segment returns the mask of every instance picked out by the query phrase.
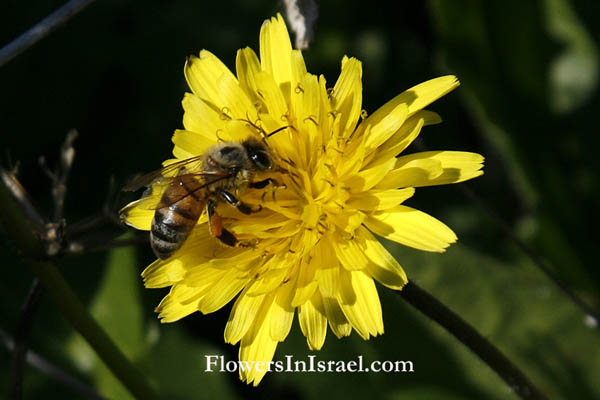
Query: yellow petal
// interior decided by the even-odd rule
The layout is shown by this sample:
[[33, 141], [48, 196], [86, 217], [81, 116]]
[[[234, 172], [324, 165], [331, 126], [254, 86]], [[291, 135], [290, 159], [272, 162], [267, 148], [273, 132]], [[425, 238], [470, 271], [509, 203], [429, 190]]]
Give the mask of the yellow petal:
[[237, 80], [231, 72], [217, 57], [207, 50], [201, 50], [199, 57], [192, 56], [188, 58], [184, 70], [184, 72], [187, 82], [193, 93], [201, 99], [216, 106], [219, 111], [224, 106], [221, 101], [221, 95], [218, 83], [222, 76], [228, 77], [231, 80]]
[[[165, 260], [157, 260], [145, 269], [141, 274], [144, 279], [145, 286], [151, 288], [163, 287], [189, 278], [193, 271], [203, 271], [203, 264], [207, 262], [211, 254], [214, 254], [215, 246], [220, 246], [210, 235], [206, 226], [200, 226], [191, 232], [190, 236], [176, 255]], [[190, 284], [195, 281], [193, 279], [187, 282]]]
[[[154, 311], [159, 312], [159, 318], [161, 319], [161, 323], [167, 323], [174, 322], [189, 315], [197, 310], [197, 302], [190, 302], [184, 305], [180, 303], [176, 300], [170, 295], [165, 296], [161, 302]], [[172, 290], [175, 288], [173, 286]]]
[[198, 225], [191, 231], [190, 235], [179, 250], [171, 257], [162, 261], [165, 263], [179, 263], [189, 271], [200, 268], [205, 264], [216, 254], [223, 248], [222, 244], [210, 234], [206, 222]]
[[383, 333], [383, 323], [381, 307], [378, 294], [373, 279], [365, 274], [361, 271], [342, 271], [340, 274], [340, 291], [338, 295], [338, 299], [341, 309], [348, 320], [357, 332], [363, 339], [368, 340], [370, 336], [375, 336]]
[[[216, 143], [216, 135], [208, 135], [196, 132], [185, 130], [176, 130], [172, 138], [172, 141], [175, 145], [173, 152], [174, 156], [181, 159], [185, 159], [202, 154]], [[184, 156], [187, 152], [188, 156]], [[183, 152], [179, 151], [183, 149]]]
[[365, 144], [367, 152], [378, 147], [388, 139], [401, 128], [407, 117], [408, 113], [408, 106], [404, 103], [394, 103], [390, 102], [379, 109], [369, 116], [363, 123], [367, 138]]
[[319, 130], [318, 118], [320, 113], [320, 92], [317, 77], [311, 74], [306, 73], [299, 81], [296, 88], [291, 93], [291, 106], [295, 120], [295, 124], [298, 128], [296, 131], [298, 152], [299, 166], [305, 169], [309, 169], [317, 163], [317, 157], [314, 157], [312, 152], [316, 148], [320, 148], [322, 144], [322, 136]]
[[359, 227], [356, 231], [356, 240], [359, 247], [370, 261], [365, 268], [364, 272], [382, 284], [394, 290], [401, 290], [408, 280], [405, 272], [395, 259], [367, 229], [363, 227]]
[[371, 190], [364, 193], [355, 195], [346, 202], [346, 206], [365, 211], [374, 211], [385, 210], [396, 206], [413, 196], [415, 189], [410, 187], [408, 188], [400, 189], [378, 190]]
[[291, 59], [292, 47], [286, 25], [281, 15], [277, 13], [277, 16], [265, 21], [262, 26], [260, 33], [260, 54], [262, 70], [271, 74], [278, 86], [283, 87], [287, 82], [287, 90], [289, 90], [290, 83], [292, 79], [292, 72]]
[[[187, 286], [199, 288], [204, 290], [212, 287], [215, 283], [221, 281], [228, 271], [219, 269], [212, 268], [207, 262], [190, 268], [186, 268], [186, 272], [184, 282]], [[233, 270], [238, 273], [240, 271]]]
[[270, 292], [276, 289], [281, 285], [288, 274], [289, 268], [295, 260], [295, 256], [286, 252], [277, 254], [272, 257], [261, 266], [261, 270], [265, 272], [257, 273], [254, 277], [254, 281], [247, 294], [253, 296]]
[[197, 304], [200, 298], [203, 296], [204, 292], [203, 288], [193, 287], [186, 285], [186, 281], [174, 284], [169, 294], [169, 295], [174, 301], [182, 305], [186, 305], [193, 302]]
[[251, 327], [241, 341], [239, 351], [239, 359], [242, 363], [247, 362], [247, 368], [240, 368], [239, 373], [240, 379], [257, 386], [265, 375], [267, 371], [268, 362], [272, 361], [275, 350], [278, 342], [271, 337], [270, 328], [273, 306], [273, 296], [268, 296], [265, 300], [264, 304]]
[[[307, 129], [313, 129], [317, 127], [321, 104], [320, 97], [320, 91], [317, 76], [307, 73], [300, 79], [298, 87], [293, 92], [292, 96], [294, 108], [294, 114], [298, 119], [297, 123], [301, 126], [306, 125]], [[312, 121], [307, 120], [312, 117]]]
[[353, 176], [348, 177], [344, 183], [348, 187], [350, 191], [354, 193], [367, 191], [384, 180], [389, 172], [393, 169], [396, 164], [396, 158], [391, 158], [384, 161], [380, 164], [371, 168], [364, 170]]
[[200, 134], [208, 140], [212, 140], [213, 144], [217, 142], [217, 133], [224, 129], [224, 122], [222, 111], [210, 105], [195, 95], [190, 93], [185, 93], [184, 97], [182, 101], [182, 106], [184, 110], [183, 125], [186, 130], [195, 132]]
[[292, 325], [295, 310], [291, 305], [291, 299], [293, 295], [293, 285], [289, 283], [281, 285], [277, 292], [275, 299], [272, 306], [270, 318], [270, 335], [272, 339], [280, 342], [285, 340], [289, 333]]
[[380, 236], [407, 246], [422, 250], [436, 252], [444, 252], [449, 245], [458, 239], [452, 230], [440, 221], [429, 215], [418, 210], [401, 205], [384, 212], [377, 212], [372, 214], [365, 220], [365, 224], [369, 230]]
[[306, 260], [302, 259], [295, 283], [295, 287], [294, 296], [291, 302], [292, 306], [296, 307], [300, 306], [312, 298], [318, 286], [318, 281], [314, 278], [317, 267], [314, 263], [308, 264]]
[[[361, 169], [368, 169], [366, 168], [362, 168], [366, 151], [366, 147], [364, 146], [365, 136], [360, 134], [358, 137], [353, 137], [343, 150], [342, 159], [338, 165], [337, 171], [341, 180], [344, 180], [348, 178], [352, 179]], [[371, 166], [375, 168], [375, 165]]]
[[301, 50], [292, 50], [291, 55], [292, 86], [291, 90], [296, 91], [297, 87], [296, 85], [303, 80], [307, 72], [306, 66], [303, 58]]
[[149, 231], [156, 211], [156, 208], [165, 191], [167, 186], [162, 182], [156, 182], [151, 184], [143, 194], [141, 199], [130, 203], [124, 207], [119, 212], [120, 218], [122, 222], [137, 229]]
[[441, 122], [441, 118], [435, 113], [425, 110], [421, 110], [416, 113], [405, 121], [399, 129], [385, 142], [377, 148], [377, 151], [369, 162], [369, 165], [378, 164], [381, 159], [387, 159], [395, 157], [407, 148], [418, 136], [423, 126]]
[[325, 297], [335, 297], [338, 291], [339, 275], [339, 270], [340, 270], [338, 261], [335, 257], [335, 253], [328, 239], [322, 239], [314, 250], [314, 255], [311, 261], [311, 267], [316, 269], [315, 279], [316, 279], [319, 285], [319, 292]]
[[360, 61], [354, 58], [345, 58], [342, 62], [342, 68], [341, 73], [331, 93], [331, 107], [339, 117], [340, 131], [339, 135], [345, 138], [349, 137], [352, 133], [356, 125], [361, 114], [362, 100], [362, 66]]
[[217, 86], [220, 96], [220, 102], [215, 105], [225, 114], [235, 119], [248, 119], [252, 122], [258, 118], [258, 114], [254, 105], [250, 99], [242, 89], [237, 80], [231, 74], [222, 74], [217, 81]]
[[265, 299], [266, 295], [250, 296], [246, 295], [246, 290], [243, 291], [237, 299], [233, 307], [226, 325], [224, 334], [225, 342], [232, 344], [235, 344], [245, 336], [258, 314]]
[[366, 216], [364, 212], [349, 209], [345, 211], [338, 214], [333, 214], [329, 215], [329, 219], [341, 230], [350, 234], [352, 234], [356, 228], [362, 224], [364, 219]]
[[144, 197], [141, 199], [130, 203], [119, 211], [121, 220], [126, 224], [140, 230], [150, 231], [153, 218], [156, 210], [154, 209], [162, 197], [162, 193]]
[[399, 158], [397, 162], [397, 166], [402, 167], [403, 163], [409, 163], [413, 160], [420, 159], [434, 159], [440, 161], [444, 170], [441, 175], [430, 181], [419, 182], [417, 186], [423, 186], [438, 185], [462, 182], [479, 176], [483, 174], [482, 167], [483, 167], [484, 157], [477, 153], [454, 151], [431, 151], [429, 152], [419, 153]]
[[340, 263], [345, 269], [350, 271], [355, 270], [360, 270], [366, 268], [369, 260], [361, 250], [353, 239], [347, 240], [339, 239], [334, 245], [336, 255]]
[[315, 293], [315, 296], [309, 301], [300, 306], [298, 312], [298, 318], [302, 332], [307, 339], [307, 343], [310, 350], [320, 350], [324, 343], [326, 337], [327, 327], [327, 319], [321, 297], [319, 293]]
[[233, 269], [229, 271], [223, 271], [225, 273], [209, 287], [204, 290], [204, 294], [198, 304], [199, 311], [205, 314], [214, 312], [220, 309], [230, 302], [245, 286], [248, 282], [248, 279], [244, 279], [238, 276], [238, 272]]
[[334, 121], [335, 115], [332, 110], [328, 92], [326, 80], [324, 76], [320, 74], [319, 79], [319, 83], [320, 107], [320, 111], [318, 116], [318, 120], [319, 129], [322, 135], [321, 143], [325, 144], [329, 141], [331, 134], [333, 130], [332, 125]]
[[[261, 257], [261, 252], [240, 248], [229, 248], [222, 251], [219, 257], [210, 258], [210, 265], [215, 268], [224, 269], [236, 268], [240, 270], [245, 270], [250, 266], [255, 264], [257, 259]], [[215, 253], [207, 253], [211, 255]]]
[[450, 75], [429, 80], [413, 87], [400, 94], [390, 101], [391, 102], [406, 103], [408, 106], [409, 116], [424, 108], [436, 100], [458, 87], [460, 83], [456, 77]]
[[168, 262], [158, 259], [144, 269], [141, 275], [144, 279], [144, 285], [148, 288], [160, 288], [172, 285], [180, 281], [184, 278], [186, 271], [181, 262]]
[[323, 305], [324, 307], [326, 316], [330, 327], [333, 333], [340, 339], [345, 336], [349, 336], [352, 330], [352, 325], [348, 321], [345, 315], [342, 311], [339, 304], [338, 299], [329, 297], [322, 296]]
[[239, 81], [240, 87], [244, 90], [251, 101], [256, 102], [258, 99], [256, 89], [255, 75], [261, 70], [260, 63], [256, 54], [251, 48], [248, 47], [238, 50], [236, 60], [236, 70]]
[[288, 111], [287, 104], [282, 92], [275, 81], [272, 75], [266, 72], [259, 72], [255, 74], [255, 80], [258, 95], [262, 98], [267, 108], [270, 115], [276, 118], [281, 118], [283, 123], [283, 117], [287, 115]]
[[416, 159], [406, 163], [398, 167], [398, 161], [395, 162], [395, 166], [376, 186], [377, 189], [391, 189], [401, 187], [413, 187], [420, 186], [424, 182], [429, 182], [433, 181], [444, 173], [444, 169], [441, 161], [434, 158], [428, 158], [424, 159]]

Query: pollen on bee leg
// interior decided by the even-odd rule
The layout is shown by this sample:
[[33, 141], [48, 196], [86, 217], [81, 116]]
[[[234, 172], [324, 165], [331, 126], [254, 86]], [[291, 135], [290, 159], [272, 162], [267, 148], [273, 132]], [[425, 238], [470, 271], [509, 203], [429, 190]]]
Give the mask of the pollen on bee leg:
[[209, 212], [209, 221], [208, 225], [209, 229], [209, 232], [212, 236], [217, 237], [221, 236], [221, 235], [223, 231], [222, 218], [217, 214], [213, 212]]

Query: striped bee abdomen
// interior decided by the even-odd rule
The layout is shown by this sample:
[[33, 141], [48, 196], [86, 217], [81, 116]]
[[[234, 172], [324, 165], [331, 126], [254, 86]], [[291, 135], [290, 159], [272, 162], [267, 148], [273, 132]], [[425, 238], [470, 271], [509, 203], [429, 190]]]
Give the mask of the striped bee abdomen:
[[161, 259], [166, 259], [181, 247], [189, 235], [200, 216], [204, 207], [204, 193], [198, 193], [200, 183], [193, 178], [186, 176], [182, 176], [181, 178], [173, 182], [166, 190], [162, 197], [153, 219], [152, 223], [150, 239], [152, 248], [156, 256]]

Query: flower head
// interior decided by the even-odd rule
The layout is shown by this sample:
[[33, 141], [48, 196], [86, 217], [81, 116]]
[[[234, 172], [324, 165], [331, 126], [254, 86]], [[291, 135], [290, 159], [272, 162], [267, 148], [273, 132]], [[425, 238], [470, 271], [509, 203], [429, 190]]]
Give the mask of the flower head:
[[[287, 337], [296, 313], [310, 350], [319, 350], [324, 343], [328, 326], [339, 339], [355, 330], [365, 340], [384, 332], [381, 308], [374, 280], [392, 289], [401, 290], [408, 280], [402, 268], [373, 234], [424, 251], [442, 252], [457, 239], [451, 229], [433, 217], [401, 203], [413, 195], [416, 187], [460, 182], [481, 175], [483, 157], [470, 152], [434, 151], [398, 156], [416, 138], [423, 126], [442, 122], [437, 114], [422, 109], [460, 84], [453, 75], [427, 81], [399, 94], [368, 117], [362, 109], [362, 67], [358, 59], [343, 57], [340, 77], [331, 89], [323, 77], [308, 73], [301, 52], [293, 49], [281, 15], [264, 22], [260, 34], [260, 59], [249, 47], [238, 51], [236, 63], [237, 77], [211, 53], [205, 50], [187, 60], [184, 73], [192, 92], [184, 95], [184, 128], [173, 135], [175, 162], [202, 154], [220, 141], [241, 141], [252, 135], [264, 140], [272, 153], [276, 166], [269, 174], [273, 183], [262, 189], [247, 189], [236, 193], [245, 203], [263, 208], [247, 216], [225, 203], [218, 206], [225, 225], [245, 246], [227, 247], [210, 235], [206, 217], [202, 216], [182, 248], [170, 258], [152, 263], [142, 274], [148, 288], [172, 287], [157, 309], [163, 322], [173, 322], [196, 311], [212, 313], [237, 297], [225, 329], [225, 342], [239, 345], [240, 360], [271, 362], [277, 345]], [[149, 230], [154, 211], [144, 204], [156, 204], [162, 192], [158, 190], [124, 210], [126, 222], [136, 228]], [[266, 371], [254, 369], [240, 372], [241, 379], [258, 384]]]

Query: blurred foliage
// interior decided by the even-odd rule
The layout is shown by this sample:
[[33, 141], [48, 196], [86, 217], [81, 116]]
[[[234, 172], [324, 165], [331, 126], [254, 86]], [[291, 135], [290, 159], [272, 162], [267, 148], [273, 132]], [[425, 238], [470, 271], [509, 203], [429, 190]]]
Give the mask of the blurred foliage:
[[[430, 107], [446, 120], [442, 125], [425, 128], [418, 142], [428, 148], [474, 151], [486, 156], [486, 175], [467, 184], [513, 227], [515, 232], [545, 260], [568, 286], [598, 310], [600, 278], [596, 257], [600, 203], [597, 112], [600, 108], [599, 79], [600, 2], [581, 0], [518, 0], [401, 2], [374, 2], [323, 0], [314, 45], [305, 54], [310, 72], [323, 73], [333, 86], [343, 54], [354, 55], [364, 62], [364, 107], [369, 113], [405, 88], [447, 72], [459, 76], [463, 86]], [[208, 48], [233, 69], [236, 49], [248, 45], [258, 50], [258, 30], [263, 20], [278, 11], [277, 2], [120, 1], [99, 1], [0, 70], [0, 145], [3, 160], [19, 160], [22, 181], [44, 210], [50, 210], [49, 184], [36, 164], [41, 154], [52, 162], [68, 129], [78, 128], [77, 154], [67, 197], [66, 216], [70, 223], [97, 212], [105, 200], [111, 174], [123, 185], [133, 173], [154, 169], [171, 153], [170, 134], [181, 125], [181, 100], [186, 87], [182, 72], [184, 57]], [[298, 361], [312, 354], [321, 360], [412, 360], [416, 372], [403, 374], [271, 373], [256, 389], [239, 382], [236, 374], [205, 373], [205, 355], [224, 355], [226, 360], [236, 360], [237, 348], [223, 344], [222, 334], [230, 307], [208, 316], [193, 315], [176, 324], [160, 325], [152, 310], [166, 292], [143, 290], [139, 272], [153, 259], [147, 245], [70, 258], [60, 264], [68, 280], [121, 348], [146, 374], [165, 399], [226, 398], [321, 398], [324, 392], [330, 399], [364, 396], [391, 399], [426, 399], [515, 398], [500, 379], [453, 337], [405, 304], [391, 291], [381, 288], [386, 334], [366, 343], [356, 336], [337, 341], [330, 332], [323, 351], [309, 353], [296, 321], [288, 340], [279, 346], [275, 359], [291, 355]], [[585, 325], [583, 315], [503, 235], [490, 219], [455, 187], [421, 188], [409, 203], [449, 223], [461, 240], [444, 255], [422, 253], [389, 245], [409, 276], [465, 318], [516, 362], [550, 398], [600, 398], [596, 375], [600, 367], [600, 332]], [[45, 297], [35, 317], [30, 345], [36, 351], [110, 398], [129, 398], [126, 392]], [[0, 328], [13, 333], [20, 309], [32, 276], [22, 265], [8, 238], [0, 242], [4, 256], [0, 295]], [[58, 0], [28, 3], [6, 0], [0, 6], [0, 42], [4, 45], [64, 2]], [[74, 398], [71, 390], [28, 367], [24, 380], [25, 398]], [[0, 398], [8, 391], [10, 353], [0, 350]]]

